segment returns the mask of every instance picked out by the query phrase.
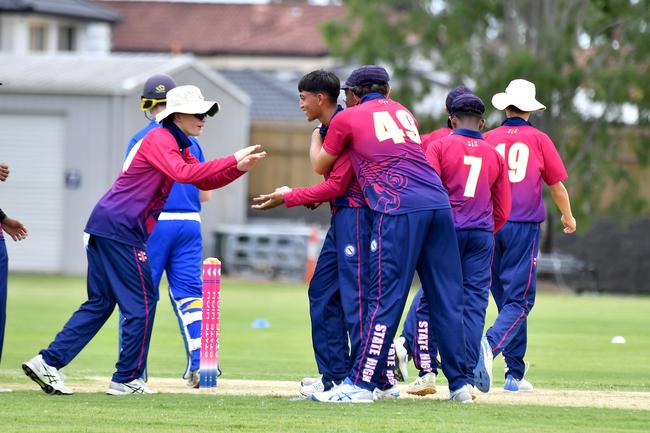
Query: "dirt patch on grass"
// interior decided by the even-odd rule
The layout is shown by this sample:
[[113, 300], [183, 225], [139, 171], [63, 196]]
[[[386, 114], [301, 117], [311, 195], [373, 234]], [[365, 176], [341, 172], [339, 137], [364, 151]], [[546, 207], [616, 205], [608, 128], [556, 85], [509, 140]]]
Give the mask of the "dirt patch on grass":
[[[591, 407], [646, 410], [650, 410], [650, 392], [563, 390], [537, 389], [530, 393], [508, 393], [497, 387], [487, 394], [478, 394], [476, 402], [482, 404], [542, 405], [547, 406], [576, 407]], [[150, 378], [148, 384], [154, 389], [161, 393], [231, 395], [264, 396], [274, 396], [292, 398], [298, 397], [298, 383], [289, 381], [247, 380], [221, 379], [217, 388], [209, 389], [196, 389], [188, 388], [182, 380], [166, 378]], [[79, 384], [69, 380], [67, 384], [76, 392], [105, 392], [110, 379], [106, 377], [90, 377]], [[440, 386], [437, 394], [425, 397], [412, 396], [406, 393], [406, 385], [399, 385], [402, 398], [417, 399], [435, 399], [439, 400], [448, 398], [448, 390]], [[15, 383], [5, 385], [16, 390], [38, 389], [36, 385], [30, 382]]]

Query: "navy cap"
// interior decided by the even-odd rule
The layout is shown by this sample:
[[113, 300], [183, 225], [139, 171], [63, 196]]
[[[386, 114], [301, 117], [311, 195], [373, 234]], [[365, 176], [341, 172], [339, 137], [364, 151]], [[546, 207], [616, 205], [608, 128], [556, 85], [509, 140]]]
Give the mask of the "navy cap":
[[479, 97], [470, 93], [466, 94], [462, 94], [454, 99], [451, 104], [450, 110], [450, 114], [454, 115], [458, 113], [466, 113], [481, 116], [485, 113], [485, 107], [483, 102]]
[[176, 87], [176, 84], [173, 78], [165, 74], [156, 74], [147, 79], [144, 85], [142, 96], [142, 98], [161, 100], [166, 99], [166, 95], [168, 91]]
[[445, 106], [448, 112], [452, 112], [450, 110], [452, 103], [454, 99], [461, 95], [466, 94], [472, 94], [473, 92], [468, 88], [464, 86], [458, 86], [450, 91], [447, 96], [446, 99]]
[[375, 65], [366, 65], [354, 70], [347, 79], [342, 87], [345, 88], [375, 84], [388, 84], [390, 78], [388, 73], [385, 68]]

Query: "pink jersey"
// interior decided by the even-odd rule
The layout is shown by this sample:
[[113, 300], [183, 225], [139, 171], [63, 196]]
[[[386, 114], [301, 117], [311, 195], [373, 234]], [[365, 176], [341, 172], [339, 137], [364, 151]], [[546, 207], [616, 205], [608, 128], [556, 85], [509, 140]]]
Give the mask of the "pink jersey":
[[480, 132], [464, 129], [457, 129], [452, 135], [430, 142], [426, 155], [433, 167], [440, 175], [443, 185], [447, 188], [452, 208], [456, 229], [472, 229], [496, 231], [506, 222], [510, 211], [510, 185], [504, 160], [491, 145], [484, 141]]
[[144, 249], [147, 241], [167, 200], [174, 182], [183, 183], [190, 183], [203, 190], [212, 190], [226, 185], [245, 174], [237, 169], [237, 161], [234, 155], [201, 163], [193, 156], [188, 148], [181, 150], [175, 138], [165, 127], [153, 129], [145, 136], [140, 145], [132, 150], [124, 164], [122, 173], [118, 176], [109, 190], [100, 200], [93, 210], [86, 225], [85, 232], [114, 240]]
[[437, 174], [426, 160], [422, 149], [416, 121], [412, 114], [400, 104], [379, 94], [374, 93], [365, 96], [357, 106], [346, 109], [333, 119], [322, 148], [330, 155], [339, 155], [344, 149], [349, 147], [353, 166], [361, 188], [368, 204], [375, 211], [388, 214], [400, 214], [429, 209], [442, 209], [450, 207], [448, 197]]
[[448, 127], [443, 127], [426, 134], [421, 135], [422, 147], [426, 155], [428, 145], [433, 141], [446, 137], [452, 134], [453, 130]]
[[522, 118], [514, 117], [508, 119], [500, 126], [486, 133], [485, 140], [496, 148], [498, 152], [504, 156], [508, 167], [512, 193], [512, 210], [508, 221], [521, 222], [541, 222], [545, 219], [546, 213], [542, 195], [542, 181], [549, 185], [555, 184], [568, 178], [563, 162], [554, 145], [548, 136], [532, 126]]
[[290, 193], [285, 194], [284, 199], [287, 207], [291, 207], [308, 204], [320, 203], [326, 201], [331, 201], [332, 210], [335, 211], [336, 207], [362, 207], [366, 206], [365, 200], [362, 192], [354, 174], [350, 156], [350, 151], [344, 151], [334, 163], [330, 172], [325, 176], [326, 180], [318, 184], [306, 187], [293, 188]]

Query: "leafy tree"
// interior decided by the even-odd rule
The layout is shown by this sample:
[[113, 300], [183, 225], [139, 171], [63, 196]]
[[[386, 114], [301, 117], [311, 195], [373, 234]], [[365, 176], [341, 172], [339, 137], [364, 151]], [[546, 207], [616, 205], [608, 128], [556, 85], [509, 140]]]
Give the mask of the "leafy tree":
[[[635, 161], [632, 166], [647, 165], [650, 157], [649, 127], [650, 119], [650, 81], [647, 76], [650, 63], [650, 39], [647, 34], [650, 21], [650, 2], [646, 0], [523, 0], [514, 1], [484, 0], [463, 1], [437, 0], [345, 0], [346, 16], [323, 26], [323, 32], [335, 56], [360, 64], [379, 63], [391, 68], [395, 85], [394, 98], [412, 107], [428, 95], [437, 82], [433, 71], [446, 72], [450, 78], [446, 84], [451, 87], [462, 84], [474, 89], [490, 109], [491, 95], [503, 90], [512, 78], [526, 78], [536, 84], [538, 97], [549, 109], [532, 117], [531, 121], [550, 135], [560, 150], [570, 175], [567, 185], [571, 193], [574, 210], [580, 223], [585, 223], [589, 216], [602, 213], [633, 215], [646, 211], [647, 204], [638, 190], [644, 177], [632, 171], [625, 160]], [[441, 113], [417, 113], [423, 131], [442, 123]], [[624, 110], [638, 110], [638, 121], [633, 126], [624, 122]], [[488, 118], [495, 127], [503, 115], [493, 113]], [[602, 194], [603, 190], [614, 191], [609, 197]]]

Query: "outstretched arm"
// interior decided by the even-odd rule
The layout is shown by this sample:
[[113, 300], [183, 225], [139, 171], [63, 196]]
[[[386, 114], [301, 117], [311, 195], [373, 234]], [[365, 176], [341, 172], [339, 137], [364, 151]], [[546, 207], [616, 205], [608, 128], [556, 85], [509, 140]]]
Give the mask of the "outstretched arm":
[[351, 183], [355, 177], [354, 171], [348, 153], [343, 153], [335, 162], [328, 179], [318, 184], [306, 187], [290, 188], [285, 186], [277, 189], [272, 194], [264, 194], [254, 198], [255, 202], [263, 202], [251, 207], [262, 210], [273, 208], [285, 203], [287, 207], [292, 207], [302, 205], [310, 205], [320, 203], [331, 200], [344, 194], [349, 188]]
[[[145, 158], [151, 164], [171, 178], [176, 182], [193, 184], [203, 190], [209, 190], [221, 187], [235, 180], [251, 168], [259, 160], [266, 156], [265, 152], [254, 153], [262, 147], [260, 145], [252, 146], [242, 149], [227, 157], [214, 159], [204, 163], [199, 163], [197, 159], [187, 151], [181, 156], [178, 150], [178, 145], [173, 137], [164, 135], [164, 133], [155, 131], [145, 137], [142, 147], [146, 148]], [[156, 143], [150, 143], [153, 139]]]

